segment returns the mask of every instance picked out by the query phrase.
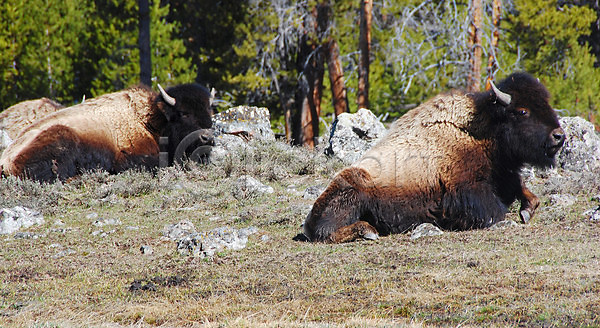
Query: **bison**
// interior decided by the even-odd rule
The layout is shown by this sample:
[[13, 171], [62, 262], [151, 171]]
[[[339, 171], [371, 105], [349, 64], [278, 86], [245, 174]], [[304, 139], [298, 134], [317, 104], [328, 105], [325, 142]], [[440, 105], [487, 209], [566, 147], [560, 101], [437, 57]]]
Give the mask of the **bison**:
[[170, 88], [166, 91], [159, 86], [160, 94], [141, 86], [101, 96], [51, 114], [33, 123], [5, 150], [0, 159], [0, 168], [4, 175], [15, 175], [45, 182], [67, 179], [84, 171], [98, 168], [114, 173], [133, 167], [151, 168], [157, 166], [159, 161], [159, 137], [164, 136], [169, 137], [168, 150], [172, 163], [174, 151], [180, 141], [191, 132], [202, 129], [203, 133], [198, 134], [198, 143], [209, 145], [212, 141], [212, 112], [210, 106], [210, 93], [205, 87], [195, 84], [185, 84]]
[[4, 130], [12, 140], [15, 140], [21, 131], [25, 129], [35, 121], [47, 115], [55, 112], [63, 108], [64, 106], [57, 102], [46, 98], [41, 98], [39, 99], [24, 101], [14, 105], [6, 109], [0, 113], [0, 130]]
[[405, 232], [422, 223], [431, 223], [448, 230], [462, 230], [488, 227], [503, 219], [510, 204], [517, 200], [521, 202], [520, 215], [523, 222], [529, 221], [539, 204], [539, 199], [521, 182], [520, 171], [525, 163], [538, 167], [548, 167], [553, 164], [555, 155], [564, 143], [565, 136], [554, 110], [549, 104], [549, 92], [538, 80], [526, 73], [513, 73], [488, 91], [477, 93], [454, 91], [437, 96], [408, 112], [394, 123], [387, 134], [355, 163], [339, 172], [315, 202], [303, 225], [304, 234], [309, 241], [331, 242], [335, 243], [354, 240], [358, 238], [375, 239], [380, 235]]

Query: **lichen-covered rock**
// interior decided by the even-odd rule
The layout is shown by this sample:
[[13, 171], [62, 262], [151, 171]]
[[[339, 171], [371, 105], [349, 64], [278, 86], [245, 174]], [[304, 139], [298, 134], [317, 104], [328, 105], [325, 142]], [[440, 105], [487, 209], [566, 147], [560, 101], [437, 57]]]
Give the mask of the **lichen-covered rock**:
[[361, 108], [355, 114], [345, 113], [340, 114], [332, 126], [330, 131], [329, 146], [326, 150], [326, 153], [334, 156], [349, 164], [354, 163], [368, 150], [385, 134], [386, 130], [384, 126], [372, 112], [367, 109]]
[[257, 139], [267, 141], [275, 141], [275, 135], [271, 128], [270, 121], [270, 114], [267, 108], [262, 108], [247, 106], [238, 106], [216, 114], [213, 117], [213, 126], [217, 137], [221, 135], [227, 134], [249, 139]]
[[241, 151], [247, 147], [250, 140], [269, 142], [275, 141], [275, 135], [270, 126], [270, 114], [268, 109], [248, 106], [238, 106], [217, 114], [213, 115], [213, 126], [215, 131], [214, 140], [215, 145], [212, 149], [210, 156], [210, 161], [214, 163], [218, 163], [225, 159], [231, 153]]
[[177, 240], [183, 237], [196, 232], [195, 226], [190, 220], [184, 220], [180, 222], [175, 224], [166, 225], [163, 230], [163, 236], [170, 240]]
[[412, 241], [423, 237], [434, 236], [442, 235], [443, 231], [436, 226], [430, 223], [425, 223], [418, 225], [412, 232], [410, 237]]
[[187, 235], [177, 241], [177, 249], [180, 254], [201, 257], [201, 258], [213, 256], [217, 252], [227, 249], [238, 250], [245, 248], [248, 240], [248, 236], [259, 231], [256, 227], [250, 227], [242, 229], [237, 229], [229, 227], [221, 227], [206, 232], [196, 233]]
[[515, 221], [506, 219], [501, 221], [500, 221], [488, 228], [491, 230], [496, 230], [509, 228], [518, 226], [518, 225]]
[[561, 117], [560, 123], [566, 135], [566, 140], [561, 150], [557, 153], [556, 162], [557, 167], [577, 172], [588, 171], [594, 171], [600, 169], [600, 137], [595, 130], [593, 124], [580, 117]]
[[7, 208], [0, 209], [0, 234], [10, 234], [19, 230], [22, 228], [27, 228], [32, 226], [35, 224], [40, 225], [44, 223], [43, 216], [38, 212], [21, 206], [17, 206], [11, 209]]

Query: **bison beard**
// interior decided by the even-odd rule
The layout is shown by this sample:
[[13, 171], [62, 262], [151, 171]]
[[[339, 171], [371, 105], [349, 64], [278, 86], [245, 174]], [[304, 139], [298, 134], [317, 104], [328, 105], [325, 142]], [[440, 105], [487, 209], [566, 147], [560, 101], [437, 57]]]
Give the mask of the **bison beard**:
[[347, 242], [357, 238], [374, 239], [381, 235], [406, 232], [419, 224], [428, 222], [449, 230], [462, 230], [488, 227], [504, 218], [508, 207], [517, 199], [521, 202], [520, 216], [525, 223], [532, 217], [539, 203], [539, 199], [524, 186], [519, 173], [525, 163], [543, 168], [552, 165], [554, 156], [564, 142], [564, 133], [559, 125], [557, 116], [548, 103], [549, 93], [541, 83], [526, 73], [515, 73], [501, 82], [498, 88], [482, 93], [468, 94], [457, 91], [438, 96], [409, 112], [393, 124], [386, 136], [356, 163], [337, 174], [328, 187], [316, 201], [304, 224], [304, 234], [310, 241], [333, 242]]

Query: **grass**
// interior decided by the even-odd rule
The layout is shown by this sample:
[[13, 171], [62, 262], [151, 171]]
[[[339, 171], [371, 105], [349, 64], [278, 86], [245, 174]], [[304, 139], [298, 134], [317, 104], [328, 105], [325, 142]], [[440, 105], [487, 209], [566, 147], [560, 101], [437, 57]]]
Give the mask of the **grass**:
[[[16, 239], [12, 236], [0, 236], [0, 327], [150, 327], [154, 326], [261, 327], [458, 327], [498, 326], [503, 327], [600, 327], [600, 226], [582, 216], [583, 211], [599, 205], [590, 199], [598, 192], [597, 185], [571, 189], [574, 202], [565, 208], [551, 203], [549, 196], [558, 189], [543, 177], [529, 183], [544, 203], [530, 224], [506, 229], [453, 232], [413, 241], [406, 235], [391, 235], [375, 241], [361, 241], [337, 245], [316, 244], [293, 241], [313, 201], [290, 191], [290, 184], [297, 192], [316, 185], [325, 185], [342, 164], [318, 153], [277, 144], [255, 144], [256, 149], [244, 151], [212, 164], [165, 168], [153, 173], [129, 171], [115, 176], [95, 171], [65, 183], [45, 185], [10, 178], [0, 180], [0, 208], [22, 205], [42, 211], [46, 224], [26, 229], [42, 236], [37, 239]], [[161, 238], [163, 226], [187, 219], [193, 222], [199, 232], [225, 225], [236, 227], [258, 226], [260, 232], [250, 237], [247, 248], [239, 251], [222, 251], [209, 260], [178, 255], [175, 243]], [[233, 196], [236, 178], [246, 173], [275, 188], [273, 194], [238, 199]], [[120, 219], [121, 225], [98, 227], [92, 225], [95, 217]], [[152, 290], [129, 290], [134, 281], [154, 282]], [[152, 255], [141, 255], [140, 245], [152, 246]], [[104, 236], [92, 234], [100, 229], [115, 231]], [[517, 221], [516, 206], [507, 217]]]

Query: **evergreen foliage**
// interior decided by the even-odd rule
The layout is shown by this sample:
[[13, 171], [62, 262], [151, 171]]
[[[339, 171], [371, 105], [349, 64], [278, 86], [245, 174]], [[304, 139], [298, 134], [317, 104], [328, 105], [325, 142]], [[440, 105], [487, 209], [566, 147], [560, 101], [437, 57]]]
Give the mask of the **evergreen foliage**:
[[[49, 97], [67, 105], [81, 101], [83, 95], [90, 97], [126, 88], [139, 82], [139, 51], [137, 47], [138, 25], [137, 0], [67, 0], [56, 2], [41, 0], [22, 1], [8, 0], [0, 4], [0, 55], [0, 108], [4, 109], [20, 101], [43, 97]], [[172, 34], [179, 28], [178, 23], [166, 23], [165, 18], [169, 12], [169, 6], [160, 6], [160, 1], [154, 1], [151, 6], [151, 33], [153, 73], [153, 80], [167, 85], [193, 81], [195, 74], [190, 60], [184, 56], [186, 50], [182, 40], [173, 38]]]
[[600, 104], [600, 69], [594, 67], [594, 63], [597, 59], [590, 51], [589, 45], [580, 43], [580, 37], [591, 33], [590, 27], [596, 19], [596, 15], [590, 7], [570, 5], [556, 0], [533, 1], [517, 0], [514, 7], [507, 20], [507, 43], [514, 45], [509, 51], [512, 55], [511, 59], [517, 61], [520, 68], [533, 73], [547, 86], [553, 96], [552, 104], [557, 108], [566, 110], [566, 114], [583, 116], [592, 120], [598, 112]]
[[[195, 81], [216, 87], [222, 107], [240, 104], [266, 106], [270, 109], [275, 128], [283, 126], [284, 109], [294, 102], [303, 63], [298, 60], [299, 45], [303, 34], [312, 33], [307, 27], [317, 0], [243, 0], [201, 1], [153, 0], [151, 6], [152, 81], [166, 86]], [[136, 0], [66, 0], [58, 2], [43, 0], [5, 0], [0, 3], [0, 110], [23, 100], [47, 96], [67, 105], [80, 101], [83, 95], [90, 97], [126, 88], [139, 82], [138, 13]], [[376, 115], [396, 117], [435, 94], [453, 88], [465, 87], [469, 69], [467, 36], [469, 1], [382, 0], [375, 3], [373, 10], [369, 103]], [[600, 109], [600, 72], [597, 66], [598, 38], [590, 36], [600, 14], [594, 1], [575, 0], [505, 1], [497, 57], [499, 66], [498, 79], [516, 70], [525, 70], [540, 78], [553, 95], [552, 104], [568, 113], [595, 119]], [[351, 112], [356, 110], [359, 20], [359, 0], [328, 0], [333, 13], [326, 35], [312, 36], [313, 42], [324, 42], [326, 36], [338, 41]], [[326, 125], [332, 118], [333, 112], [329, 82], [325, 77], [321, 112]], [[484, 0], [484, 57], [489, 53], [491, 0]]]

